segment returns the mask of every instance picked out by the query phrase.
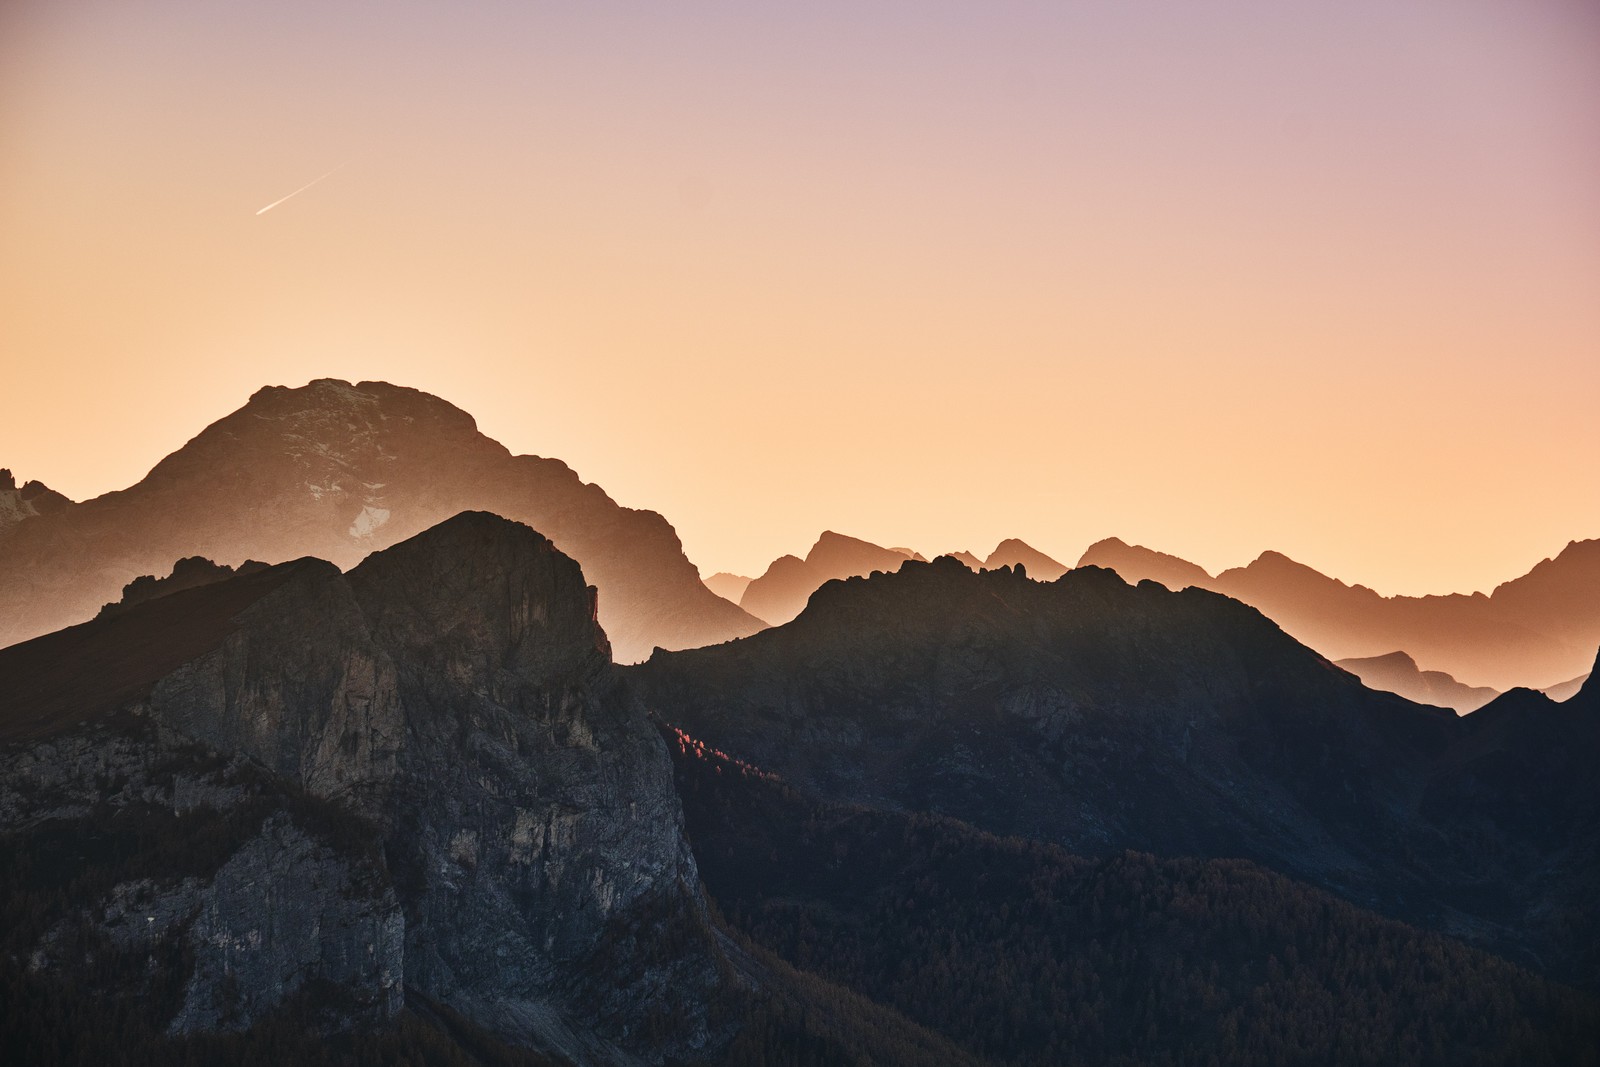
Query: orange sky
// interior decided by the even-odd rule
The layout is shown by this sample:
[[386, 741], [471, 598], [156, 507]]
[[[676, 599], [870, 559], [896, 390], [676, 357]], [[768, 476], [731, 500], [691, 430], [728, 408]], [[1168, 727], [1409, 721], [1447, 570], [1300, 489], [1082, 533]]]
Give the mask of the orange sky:
[[[1334, 575], [1393, 593], [1485, 589], [1600, 528], [1600, 15], [1579, 0], [1177, 4], [581, 4], [314, 3], [220, 5], [191, 0], [12, 0], [0, 8], [0, 463], [79, 498], [126, 485], [258, 387], [326, 376], [385, 379], [438, 392], [514, 450], [561, 457], [624, 503], [665, 513], [702, 569], [754, 572], [829, 528], [930, 553], [1019, 537], [1070, 563], [1090, 541], [1115, 534], [1221, 569], [1274, 547]], [[342, 163], [330, 178], [259, 217], [254, 211]]]

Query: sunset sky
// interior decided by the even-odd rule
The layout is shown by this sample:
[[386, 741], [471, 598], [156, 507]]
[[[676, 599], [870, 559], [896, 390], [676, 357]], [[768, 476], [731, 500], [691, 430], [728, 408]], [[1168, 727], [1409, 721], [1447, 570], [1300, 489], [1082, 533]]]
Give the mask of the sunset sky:
[[[1389, 594], [1487, 589], [1600, 526], [1600, 6], [1583, 0], [1146, 3], [475, 3], [146, 0], [5, 0], [0, 28], [0, 464], [79, 498], [126, 486], [261, 385], [376, 377], [443, 395], [514, 451], [560, 457], [622, 503], [666, 514], [700, 568], [753, 574], [828, 528], [932, 554], [1018, 536], [1069, 563], [1095, 539], [1115, 535], [1222, 569], [1270, 548]], [[337, 167], [326, 179], [261, 215], [256, 211]]]

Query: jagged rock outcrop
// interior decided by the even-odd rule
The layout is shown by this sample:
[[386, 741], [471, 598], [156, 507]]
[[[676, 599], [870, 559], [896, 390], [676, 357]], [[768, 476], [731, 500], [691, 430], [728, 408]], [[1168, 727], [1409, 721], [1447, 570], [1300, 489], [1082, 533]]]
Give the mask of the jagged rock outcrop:
[[[478, 431], [471, 416], [435, 396], [385, 383], [323, 379], [299, 388], [267, 387], [255, 393], [244, 407], [211, 425], [130, 488], [76, 504], [39, 509], [38, 498], [22, 502], [39, 513], [0, 535], [0, 646], [88, 619], [135, 577], [165, 573], [175, 559], [199, 555], [228, 566], [252, 559], [279, 562], [312, 555], [346, 568], [465, 509], [492, 512], [538, 528], [581, 564], [601, 593], [600, 614], [620, 660], [642, 659], [655, 647], [694, 647], [756, 632], [762, 624], [705, 588], [671, 526], [659, 514], [620, 507], [598, 486], [585, 483], [560, 460], [513, 455]], [[0, 489], [0, 528], [5, 522], [7, 492]]]
[[[1111, 571], [1083, 567], [1050, 584], [1031, 581], [1008, 569], [975, 574], [947, 556], [929, 565], [907, 564], [894, 574], [826, 584], [794, 622], [724, 646], [655, 656], [631, 672], [653, 710], [700, 741], [826, 800], [953, 816], [988, 830], [1056, 842], [1088, 855], [1131, 847], [1161, 854], [1248, 857], [1392, 914], [1500, 947], [1571, 957], [1559, 929], [1541, 909], [1595, 869], [1595, 831], [1549, 839], [1530, 875], [1527, 853], [1477, 848], [1486, 837], [1515, 841], [1546, 801], [1497, 810], [1487, 803], [1471, 825], [1433, 815], [1444, 772], [1472, 741], [1467, 719], [1367, 689], [1253, 609], [1204, 589], [1172, 592], [1152, 581], [1129, 587]], [[1587, 733], [1567, 730], [1568, 759], [1600, 759], [1600, 748]]]
[[189, 557], [175, 562], [169, 575], [164, 578], [148, 575], [138, 577], [124, 587], [120, 601], [105, 605], [100, 611], [101, 616], [123, 612], [139, 604], [183, 590], [223, 581], [233, 576], [256, 573], [267, 568], [268, 564], [252, 560], [244, 562], [238, 568], [217, 564], [203, 557]]
[[1403, 651], [1397, 651], [1383, 656], [1337, 660], [1337, 665], [1357, 675], [1366, 686], [1398, 694], [1413, 702], [1451, 708], [1463, 714], [1476, 710], [1499, 695], [1494, 689], [1487, 687], [1472, 687], [1464, 685], [1445, 672], [1420, 670], [1412, 658]]
[[72, 504], [70, 499], [35, 480], [26, 481], [19, 489], [11, 470], [0, 467], [0, 542], [18, 526], [30, 519], [55, 513]]
[[[506, 1039], [585, 1064], [700, 1056], [724, 1037], [711, 1017], [726, 966], [713, 943], [662, 740], [620, 684], [596, 612], [595, 593], [576, 564], [533, 530], [485, 513], [465, 513], [369, 558], [349, 572], [309, 559], [193, 587], [0, 653], [0, 679], [28, 678], [0, 720], [11, 754], [0, 770], [0, 811], [10, 847], [26, 853], [76, 811], [109, 810], [147, 822], [146, 837], [180, 833], [186, 803], [211, 813], [210, 858], [134, 871], [100, 872], [109, 889], [97, 904], [54, 923], [110, 939], [139, 906], [153, 916], [143, 937], [194, 957], [171, 1029], [242, 1028], [318, 981], [353, 995], [352, 1019], [398, 1011], [402, 988]], [[45, 936], [39, 966], [56, 966]]]
[[1600, 639], [1600, 540], [1571, 542], [1556, 558], [1543, 560], [1525, 575], [1501, 584], [1490, 594], [1384, 597], [1368, 587], [1343, 583], [1277, 552], [1264, 552], [1247, 566], [1211, 575], [1192, 563], [1112, 538], [1094, 544], [1079, 564], [1109, 567], [1131, 582], [1151, 579], [1176, 590], [1191, 585], [1220, 592], [1258, 608], [1298, 639], [1333, 659], [1372, 658], [1401, 648], [1427, 669], [1443, 672], [1465, 685], [1505, 690], [1518, 686], [1549, 686], [1582, 670]]

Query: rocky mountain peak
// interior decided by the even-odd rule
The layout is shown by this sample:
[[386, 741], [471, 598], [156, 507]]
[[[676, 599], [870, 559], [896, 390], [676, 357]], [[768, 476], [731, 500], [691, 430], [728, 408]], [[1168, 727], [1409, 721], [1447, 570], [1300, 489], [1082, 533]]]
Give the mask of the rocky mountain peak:
[[350, 573], [350, 581], [367, 614], [384, 635], [413, 654], [421, 654], [418, 644], [447, 646], [450, 657], [497, 671], [515, 671], [525, 678], [543, 678], [555, 674], [596, 671], [610, 662], [610, 646], [598, 620], [597, 590], [585, 583], [579, 566], [533, 529], [486, 512], [464, 512], [399, 545], [373, 554]]
[[913, 554], [905, 551], [887, 548], [829, 530], [823, 532], [805, 557], [805, 561], [829, 577], [839, 577], [869, 573], [874, 570], [893, 570]]
[[754, 632], [762, 623], [705, 588], [671, 526], [657, 513], [621, 507], [596, 485], [585, 483], [560, 460], [511, 453], [478, 431], [472, 416], [437, 396], [384, 382], [319, 379], [297, 388], [273, 386], [258, 390], [244, 406], [207, 427], [134, 486], [45, 516], [38, 502], [16, 501], [0, 490], [0, 530], [8, 549], [0, 558], [0, 646], [87, 619], [139, 575], [161, 574], [177, 559], [201, 555], [222, 565], [316, 556], [345, 569], [462, 511], [492, 512], [534, 526], [579, 563], [599, 590], [606, 631], [620, 659], [640, 659], [653, 647], [688, 648]]

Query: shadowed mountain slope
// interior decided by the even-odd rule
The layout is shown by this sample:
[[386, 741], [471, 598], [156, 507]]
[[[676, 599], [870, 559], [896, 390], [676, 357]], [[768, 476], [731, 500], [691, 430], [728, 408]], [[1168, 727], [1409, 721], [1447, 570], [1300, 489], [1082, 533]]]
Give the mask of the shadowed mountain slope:
[[1401, 648], [1427, 669], [1445, 672], [1464, 685], [1504, 690], [1520, 685], [1549, 685], [1583, 671], [1600, 641], [1600, 541], [1573, 541], [1557, 557], [1540, 562], [1526, 575], [1499, 585], [1491, 594], [1385, 597], [1361, 585], [1347, 585], [1276, 552], [1265, 552], [1246, 567], [1229, 569], [1213, 577], [1192, 563], [1110, 538], [1090, 547], [1079, 564], [1111, 567], [1132, 583], [1149, 578], [1175, 589], [1191, 585], [1218, 591], [1260, 609], [1292, 635], [1333, 659], [1373, 658]]
[[484, 510], [533, 525], [580, 562], [601, 593], [600, 614], [621, 660], [643, 658], [655, 647], [694, 647], [756, 632], [762, 624], [704, 587], [669, 523], [653, 512], [623, 508], [556, 459], [513, 455], [478, 431], [470, 415], [427, 393], [379, 382], [350, 383], [324, 379], [300, 388], [269, 387], [256, 392], [244, 407], [209, 426], [130, 489], [52, 508], [0, 531], [0, 644], [15, 642], [87, 619], [138, 575], [164, 574], [175, 559], [199, 555], [230, 566], [252, 558], [273, 562], [313, 555], [345, 568], [462, 510]]
[[314, 558], [232, 574], [198, 560], [178, 568], [189, 588], [133, 583], [130, 599], [95, 620], [0, 651], [0, 915], [0, 1058], [16, 1063], [418, 1063], [515, 1067], [667, 1063], [748, 1067], [872, 1062], [888, 1067], [979, 1062], [903, 1017], [729, 937], [708, 911], [685, 839], [666, 746], [619, 679], [579, 566], [533, 530], [486, 513], [465, 513], [368, 558], [347, 573]]
[[[1528, 833], [1542, 800], [1480, 806], [1470, 826], [1436, 811], [1438, 795], [1503, 795], [1510, 784], [1452, 756], [1474, 735], [1464, 719], [1372, 690], [1294, 640], [1256, 610], [1205, 590], [1171, 592], [1151, 581], [1131, 588], [1110, 571], [1085, 567], [1046, 585], [1004, 570], [977, 574], [943, 557], [896, 573], [827, 584], [795, 622], [724, 646], [656, 656], [632, 672], [655, 714], [706, 742], [827, 800], [951, 816], [991, 831], [1056, 842], [1088, 855], [1129, 847], [1164, 855], [1243, 856], [1340, 892], [1354, 901], [1509, 951], [1551, 952], [1572, 963], [1564, 922], [1539, 909], [1594, 871], [1594, 827], [1558, 839]], [[1571, 758], [1600, 758], [1590, 735], [1570, 730]]]
[[1162, 859], [1130, 851], [1087, 859], [1038, 842], [996, 837], [950, 819], [829, 804], [714, 755], [678, 735], [673, 748], [688, 833], [707, 886], [734, 927], [783, 956], [892, 1006], [998, 1064], [1033, 1065], [1079, 1064], [1582, 1063], [1600, 1060], [1600, 1003], [1485, 953], [1362, 910], [1242, 860]]

